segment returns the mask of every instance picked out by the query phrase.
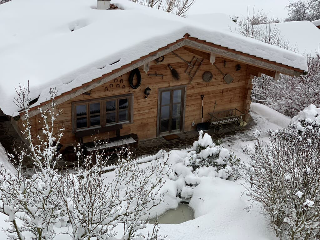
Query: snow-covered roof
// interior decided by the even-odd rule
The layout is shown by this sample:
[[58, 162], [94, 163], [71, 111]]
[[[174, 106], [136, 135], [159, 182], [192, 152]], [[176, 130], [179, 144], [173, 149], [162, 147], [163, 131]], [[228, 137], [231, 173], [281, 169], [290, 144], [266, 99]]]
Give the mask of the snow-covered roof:
[[188, 19], [193, 21], [197, 24], [201, 24], [201, 26], [211, 27], [212, 28], [217, 30], [217, 29], [226, 31], [235, 32], [238, 27], [238, 26], [227, 14], [219, 13], [208, 13], [206, 14], [198, 14], [188, 15], [187, 17]]
[[320, 47], [320, 32], [318, 28], [311, 22], [307, 21], [296, 21], [292, 22], [287, 22], [283, 23], [275, 24], [282, 38], [289, 43], [290, 47], [297, 50], [301, 54], [314, 56], [319, 53]]
[[32, 97], [39, 97], [38, 104], [48, 100], [49, 87], [56, 87], [59, 94], [65, 93], [90, 81], [132, 62], [182, 38], [187, 33], [196, 38], [247, 54], [302, 70], [307, 70], [306, 60], [303, 56], [229, 32], [200, 25], [198, 22], [186, 19], [154, 9], [144, 7], [127, 0], [113, 0], [112, 2], [123, 10], [96, 10], [96, 0], [16, 0], [0, 5], [0, 108], [8, 115], [14, 115], [18, 110], [12, 100], [15, 95], [15, 89], [20, 83], [25, 84], [30, 80], [30, 88]]
[[318, 27], [320, 26], [320, 19], [318, 20], [313, 21], [313, 24]]

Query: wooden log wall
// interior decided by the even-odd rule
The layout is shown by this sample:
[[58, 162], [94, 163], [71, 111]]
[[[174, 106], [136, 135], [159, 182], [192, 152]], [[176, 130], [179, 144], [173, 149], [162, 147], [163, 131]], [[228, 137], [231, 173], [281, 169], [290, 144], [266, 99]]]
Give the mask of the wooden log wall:
[[[145, 139], [149, 139], [157, 137], [158, 97], [158, 93], [159, 89], [182, 85], [186, 85], [186, 101], [184, 131], [190, 131], [195, 129], [192, 123], [201, 123], [201, 95], [204, 95], [204, 121], [209, 120], [209, 112], [216, 110], [225, 110], [233, 108], [237, 108], [242, 111], [248, 111], [248, 107], [250, 103], [251, 81], [251, 77], [246, 64], [226, 59], [220, 57], [216, 57], [215, 63], [220, 70], [225, 74], [231, 74], [235, 80], [229, 84], [224, 81], [223, 76], [216, 67], [210, 63], [210, 54], [186, 47], [183, 47], [174, 52], [189, 62], [194, 57], [205, 59], [191, 83], [189, 77], [185, 72], [187, 64], [172, 53], [167, 54], [162, 63], [151, 62], [148, 73], [144, 73], [143, 65], [140, 69], [142, 80], [141, 86], [137, 89], [132, 89], [129, 85], [129, 73], [92, 90], [89, 95], [83, 94], [73, 99], [58, 106], [62, 112], [57, 121], [57, 127], [65, 129], [61, 143], [65, 146], [76, 144], [76, 139], [72, 130], [72, 102], [80, 101], [132, 93], [134, 98], [133, 115], [133, 124], [124, 124], [121, 130], [121, 135], [126, 135], [132, 133], [137, 134], [140, 140]], [[42, 125], [39, 121], [40, 115], [32, 118], [33, 134], [41, 132]], [[213, 74], [213, 78], [209, 83], [202, 81], [202, 76], [205, 71], [211, 71]], [[175, 80], [172, 76], [167, 64], [169, 64], [178, 71], [181, 80]], [[93, 138], [102, 139], [107, 139], [115, 136], [115, 132], [110, 132], [97, 135]], [[151, 93], [149, 97], [145, 99], [144, 91], [146, 87], [151, 87]], [[155, 73], [164, 75], [165, 77], [147, 76]], [[85, 137], [84, 142], [92, 141], [93, 137]], [[241, 69], [236, 71], [236, 64], [240, 64]], [[122, 78], [124, 83], [119, 83]]]

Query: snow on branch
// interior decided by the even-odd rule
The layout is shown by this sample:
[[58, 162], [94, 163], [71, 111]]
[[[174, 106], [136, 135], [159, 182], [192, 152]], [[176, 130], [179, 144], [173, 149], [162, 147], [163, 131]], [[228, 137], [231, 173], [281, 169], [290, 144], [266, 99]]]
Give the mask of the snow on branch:
[[156, 8], [160, 10], [178, 15], [184, 17], [186, 13], [194, 3], [196, 1], [194, 0], [132, 0], [130, 1], [135, 2], [152, 8]]
[[[130, 152], [119, 152], [119, 162], [114, 172], [115, 177], [111, 177], [104, 173], [109, 160], [103, 152], [98, 152], [93, 155], [85, 155], [80, 150], [76, 150], [79, 159], [78, 168], [70, 172], [64, 172], [56, 168], [58, 160], [62, 158], [58, 147], [63, 134], [63, 128], [55, 126], [60, 113], [55, 104], [56, 89], [50, 89], [51, 101], [50, 107], [45, 110], [40, 110], [41, 114], [39, 122], [43, 126], [41, 134], [35, 135], [30, 123], [35, 120], [29, 117], [29, 88], [20, 86], [17, 91], [18, 96], [16, 102], [21, 109], [23, 132], [28, 142], [28, 149], [19, 149], [16, 156], [19, 160], [19, 165], [16, 176], [8, 171], [4, 166], [0, 164], [0, 199], [1, 207], [0, 212], [8, 216], [11, 226], [7, 231], [9, 238], [23, 240], [29, 235], [31, 239], [46, 240], [54, 239], [58, 231], [70, 235], [74, 239], [89, 239], [93, 237], [100, 239], [109, 239], [119, 235], [124, 239], [149, 238], [141, 235], [138, 231], [144, 227], [150, 210], [162, 201], [160, 190], [164, 183], [163, 176], [166, 172], [166, 162], [155, 161], [147, 166], [141, 166], [137, 160], [131, 158]], [[33, 163], [34, 169], [31, 175], [27, 176], [22, 164], [27, 157]], [[149, 237], [160, 239], [156, 225]], [[117, 233], [114, 228], [119, 225], [123, 225], [124, 233]]]

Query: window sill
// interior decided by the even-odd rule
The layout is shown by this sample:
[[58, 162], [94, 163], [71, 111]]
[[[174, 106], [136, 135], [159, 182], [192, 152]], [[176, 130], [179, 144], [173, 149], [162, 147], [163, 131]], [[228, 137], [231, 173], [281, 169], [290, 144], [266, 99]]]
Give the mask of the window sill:
[[76, 138], [81, 138], [86, 136], [90, 136], [101, 133], [114, 131], [122, 129], [122, 124], [116, 124], [112, 125], [108, 125], [104, 127], [94, 127], [86, 129], [82, 129], [76, 130], [75, 134]]
[[104, 127], [109, 127], [119, 125], [127, 124], [131, 124], [133, 122], [128, 121], [124, 121], [122, 122], [115, 123], [105, 124], [107, 125]]

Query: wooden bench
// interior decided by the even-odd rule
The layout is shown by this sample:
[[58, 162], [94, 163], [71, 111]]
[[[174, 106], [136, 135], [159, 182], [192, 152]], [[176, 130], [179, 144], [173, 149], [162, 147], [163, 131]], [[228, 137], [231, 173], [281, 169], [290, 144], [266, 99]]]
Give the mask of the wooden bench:
[[220, 111], [215, 111], [210, 113], [209, 112], [211, 125], [220, 125], [232, 123], [236, 122], [239, 123], [244, 120], [244, 113], [243, 113], [239, 110], [235, 108], [233, 109], [224, 110]]
[[[125, 150], [125, 151], [122, 152], [123, 156], [127, 156], [127, 154], [131, 151], [132, 147], [133, 149], [138, 147], [138, 136], [135, 134], [128, 134], [130, 135], [121, 136], [104, 140], [97, 142], [90, 142], [82, 144], [83, 147], [85, 151], [84, 154], [86, 154], [94, 156], [97, 154], [101, 155], [106, 156], [106, 159], [108, 159], [108, 164], [113, 165], [111, 164], [116, 164], [118, 160], [118, 154], [122, 151], [122, 147], [123, 148], [129, 149], [129, 152]], [[95, 159], [96, 158], [93, 158], [93, 164]]]
[[212, 128], [216, 131], [220, 131], [221, 129], [226, 128], [230, 130], [228, 131], [234, 131], [246, 125], [244, 118], [245, 114], [236, 108], [226, 110], [218, 111], [214, 111], [210, 113], [209, 112], [210, 118], [210, 122], [211, 128]]
[[[121, 147], [125, 147], [134, 148], [138, 147], [138, 138], [137, 134], [131, 134], [123, 136], [120, 136], [120, 131], [123, 127], [122, 124], [118, 124], [110, 126], [81, 130], [74, 133], [77, 141], [81, 144], [81, 148], [83, 149], [83, 155], [90, 154], [94, 154], [98, 151], [104, 150], [107, 154], [114, 152]], [[108, 139], [101, 140], [96, 142], [95, 141], [91, 142], [83, 143], [83, 137], [96, 135], [96, 134], [108, 132], [113, 132], [111, 131], [116, 131], [116, 137]], [[73, 146], [69, 146], [62, 151], [62, 154], [66, 162], [73, 162], [77, 160], [76, 154]]]
[[132, 147], [137, 147], [138, 143], [138, 136], [135, 134], [128, 134], [130, 135], [126, 135], [108, 139], [97, 142], [99, 143], [92, 142], [84, 143], [83, 145], [85, 149], [89, 152], [92, 152], [107, 149], [114, 149], [125, 146]]

